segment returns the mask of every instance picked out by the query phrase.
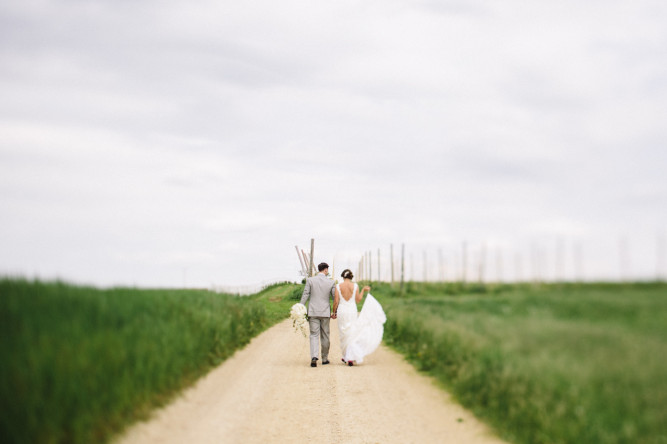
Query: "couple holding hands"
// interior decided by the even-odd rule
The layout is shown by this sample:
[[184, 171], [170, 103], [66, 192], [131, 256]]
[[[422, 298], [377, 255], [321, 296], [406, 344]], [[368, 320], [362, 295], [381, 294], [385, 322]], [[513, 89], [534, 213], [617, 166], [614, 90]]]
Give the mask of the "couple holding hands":
[[[380, 304], [370, 293], [370, 287], [366, 286], [360, 290], [357, 284], [353, 282], [354, 276], [348, 268], [341, 275], [343, 282], [337, 283], [329, 277], [329, 265], [321, 262], [318, 266], [319, 273], [307, 279], [300, 303], [304, 305], [308, 302], [308, 315], [310, 334], [310, 343], [311, 367], [317, 367], [320, 344], [321, 350], [322, 365], [329, 364], [330, 332], [330, 319], [336, 320], [339, 328], [340, 344], [343, 363], [351, 366], [362, 363], [365, 356], [373, 352], [379, 345], [382, 339], [383, 327], [386, 317]], [[357, 305], [368, 292], [360, 314], [357, 310]], [[333, 311], [330, 303], [333, 299]]]

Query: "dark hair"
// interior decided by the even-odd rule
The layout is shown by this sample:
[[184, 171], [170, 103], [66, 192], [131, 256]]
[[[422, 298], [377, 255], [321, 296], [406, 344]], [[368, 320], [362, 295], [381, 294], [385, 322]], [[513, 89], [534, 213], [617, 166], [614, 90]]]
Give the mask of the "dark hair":
[[329, 265], [323, 262], [318, 265], [318, 271], [322, 271], [329, 268]]
[[341, 277], [343, 277], [345, 279], [353, 279], [354, 277], [353, 273], [348, 269], [346, 269], [342, 272]]

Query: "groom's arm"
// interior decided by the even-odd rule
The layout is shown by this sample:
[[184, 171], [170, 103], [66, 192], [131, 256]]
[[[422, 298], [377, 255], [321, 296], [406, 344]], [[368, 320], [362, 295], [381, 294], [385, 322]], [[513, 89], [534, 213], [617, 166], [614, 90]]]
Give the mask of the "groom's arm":
[[305, 305], [306, 301], [309, 299], [311, 290], [311, 283], [310, 279], [307, 279], [306, 282], [302, 296], [300, 303], [304, 305]]

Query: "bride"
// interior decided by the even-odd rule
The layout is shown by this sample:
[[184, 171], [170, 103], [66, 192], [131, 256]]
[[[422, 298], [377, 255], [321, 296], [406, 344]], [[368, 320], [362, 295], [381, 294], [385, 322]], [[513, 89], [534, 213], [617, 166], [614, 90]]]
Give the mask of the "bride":
[[341, 350], [343, 356], [342, 360], [350, 366], [364, 362], [362, 358], [376, 350], [382, 340], [383, 330], [383, 325], [386, 321], [386, 317], [382, 308], [378, 302], [369, 292], [360, 313], [357, 312], [357, 304], [362, 300], [365, 293], [370, 291], [370, 287], [366, 286], [360, 292], [357, 284], [352, 282], [354, 276], [350, 270], [346, 268], [340, 276], [345, 280], [336, 286], [333, 309], [333, 318], [338, 320]]

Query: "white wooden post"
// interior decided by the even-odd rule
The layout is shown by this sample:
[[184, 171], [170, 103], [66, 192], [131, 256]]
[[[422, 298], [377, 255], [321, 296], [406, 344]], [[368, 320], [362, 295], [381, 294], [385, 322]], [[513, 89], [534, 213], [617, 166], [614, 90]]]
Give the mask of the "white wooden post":
[[300, 252], [298, 246], [295, 246], [296, 251], [298, 256], [302, 271], [303, 275], [306, 276], [307, 276], [305, 263], [304, 262]]
[[533, 271], [533, 279], [534, 283], [540, 282], [540, 271], [539, 264], [540, 260], [538, 246], [534, 240], [531, 244], [531, 259]]
[[565, 247], [563, 238], [560, 236], [557, 240], [556, 249], [556, 281], [561, 282], [565, 281]]
[[482, 246], [480, 247], [479, 254], [479, 281], [480, 283], [484, 282], [486, 269], [486, 242], [482, 242]]
[[403, 292], [404, 288], [404, 280], [405, 260], [405, 244], [402, 244], [401, 255], [401, 272], [400, 289], [401, 293]]
[[314, 271], [314, 239], [311, 239], [310, 259], [310, 276], [312, 276], [315, 274]]
[[425, 249], [423, 252], [423, 266], [424, 278], [424, 282], [428, 282], [428, 268], [427, 253]]
[[360, 260], [361, 264], [360, 280], [366, 280], [367, 274], [365, 257], [365, 253], [361, 256]]
[[368, 263], [369, 277], [369, 281], [373, 282], [372, 281], [372, 254], [370, 250], [368, 251], [367, 252]]
[[484, 282], [484, 277], [486, 262], [486, 244], [487, 243], [483, 242], [480, 248], [479, 259], [479, 270], [478, 279], [480, 283]]
[[304, 259], [304, 262], [306, 265], [307, 270], [306, 277], [310, 277], [311, 273], [310, 262], [311, 262], [309, 257], [307, 253], [303, 250], [300, 251], [302, 251], [302, 255]]
[[444, 257], [443, 253], [442, 248], [439, 248], [438, 253], [438, 266], [439, 270], [438, 274], [440, 282], [445, 282], [446, 278], [445, 277], [445, 270]]
[[393, 285], [395, 281], [394, 276], [394, 261], [393, 248], [393, 244], [390, 244], [390, 254], [391, 274], [391, 284]]

